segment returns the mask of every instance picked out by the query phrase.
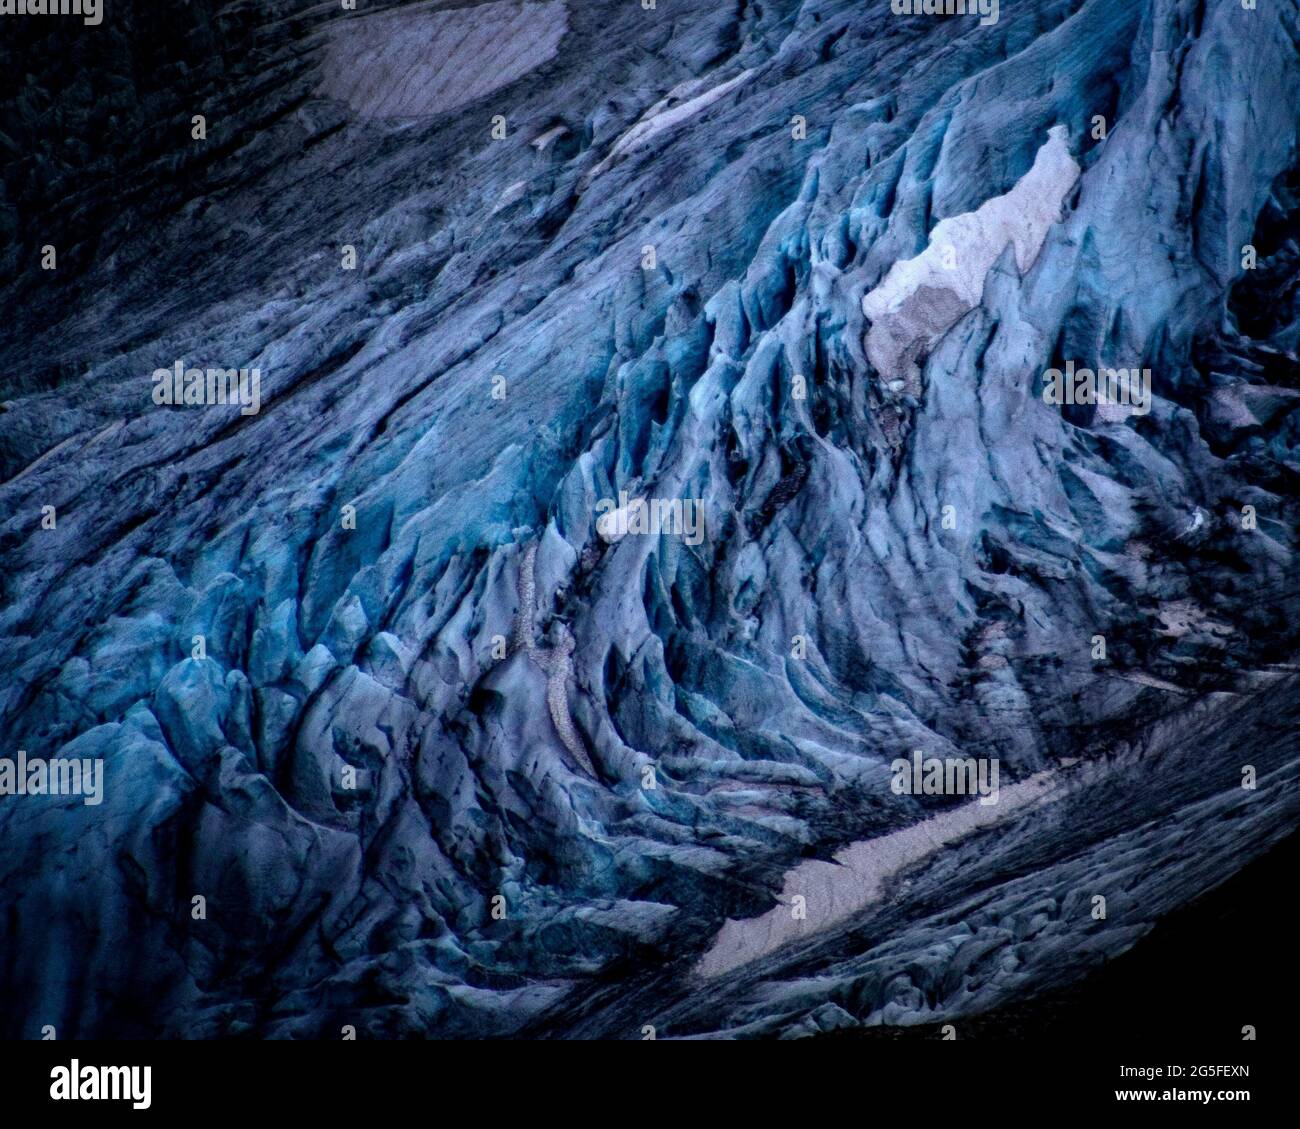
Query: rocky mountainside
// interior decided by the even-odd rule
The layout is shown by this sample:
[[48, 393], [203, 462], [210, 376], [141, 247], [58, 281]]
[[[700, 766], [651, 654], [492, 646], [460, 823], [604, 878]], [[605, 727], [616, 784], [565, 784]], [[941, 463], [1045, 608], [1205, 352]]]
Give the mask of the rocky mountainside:
[[[874, 1025], [954, 1024], [1072, 984], [1288, 837], [1300, 820], [1300, 506], [1300, 10], [1295, 0], [1013, 0], [966, 15], [896, 15], [889, 0], [508, 0], [300, 5], [283, 0], [117, 1], [97, 28], [63, 16], [0, 26], [0, 294], [0, 766], [72, 758], [103, 770], [101, 795], [0, 793], [0, 1037], [227, 1037], [557, 1037], [792, 1036]], [[913, 755], [994, 768], [993, 794], [900, 788], [896, 761]], [[1084, 370], [1127, 374], [1099, 397], [1069, 382]]]

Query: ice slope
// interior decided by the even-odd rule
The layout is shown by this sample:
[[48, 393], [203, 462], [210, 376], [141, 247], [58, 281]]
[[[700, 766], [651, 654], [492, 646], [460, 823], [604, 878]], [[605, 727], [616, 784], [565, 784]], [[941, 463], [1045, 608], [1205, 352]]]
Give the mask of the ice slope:
[[[0, 339], [0, 755], [103, 757], [106, 799], [0, 797], [0, 1035], [201, 1037], [482, 1036], [800, 1035], [833, 1026], [957, 1018], [1060, 983], [1132, 945], [1160, 917], [1233, 873], [1296, 827], [1296, 520], [1298, 14], [1292, 0], [1245, 10], [1234, 0], [1004, 4], [998, 23], [908, 16], [856, 0], [565, 4], [563, 37], [543, 62], [559, 13], [496, 24], [525, 39], [502, 86], [463, 55], [464, 82], [390, 90], [369, 70], [361, 102], [339, 84], [339, 43], [375, 51], [373, 28], [426, 4], [367, 13], [201, 2], [162, 15], [123, 0], [115, 25], [67, 52], [53, 43], [26, 43], [1, 144], [6, 324]], [[706, 980], [697, 968], [726, 921], [762, 920], [799, 867], [944, 816], [953, 800], [893, 794], [888, 765], [912, 751], [999, 759], [1006, 788], [1072, 762], [1070, 793], [918, 856], [849, 916]], [[926, 329], [910, 383], [885, 370], [863, 299], [891, 291], [944, 232], [1031, 184], [1046, 142], [1054, 175], [1017, 216], [1038, 218], [959, 253], [960, 296]], [[1153, 370], [1153, 411], [1122, 421], [1042, 402], [1042, 371], [1102, 359]], [[155, 408], [149, 374], [176, 362], [261, 368], [263, 410]], [[708, 538], [600, 536], [597, 505], [621, 495], [699, 501]], [[473, 44], [482, 6], [441, 7], [438, 35]], [[189, 139], [195, 105], [208, 111], [209, 143]], [[39, 271], [39, 246], [59, 244], [59, 270]]]

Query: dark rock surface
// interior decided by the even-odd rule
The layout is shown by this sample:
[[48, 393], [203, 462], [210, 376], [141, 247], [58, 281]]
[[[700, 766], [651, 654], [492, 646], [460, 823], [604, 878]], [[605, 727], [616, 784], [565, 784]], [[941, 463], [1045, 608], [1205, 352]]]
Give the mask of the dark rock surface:
[[[1296, 566], [1300, 34], [1295, 0], [1243, 9], [1237, 0], [1004, 0], [999, 18], [894, 16], [884, 0], [501, 4], [370, 4], [360, 14], [275, 1], [154, 7], [123, 0], [97, 29], [25, 27], [0, 39], [4, 329], [0, 338], [0, 756], [103, 758], [105, 799], [0, 795], [0, 1036], [332, 1037], [347, 1023], [364, 1036], [786, 1035], [976, 1015], [1073, 982], [1285, 838], [1300, 817], [1300, 588]], [[1005, 786], [1051, 772], [1052, 797], [931, 853], [852, 918], [709, 979], [695, 971], [725, 921], [764, 915], [797, 865], [953, 810], [953, 798], [894, 795], [889, 763], [911, 751], [999, 759]], [[1013, 190], [1058, 125], [1081, 172], [1028, 268], [1001, 246], [972, 310], [939, 304], [946, 328], [908, 381], [871, 365], [862, 300], [937, 227]], [[1044, 403], [1041, 373], [1071, 363], [1150, 369], [1148, 414]], [[262, 408], [155, 406], [151, 373], [176, 363], [260, 370]], [[620, 495], [699, 501], [706, 536], [601, 536], [597, 504]]]

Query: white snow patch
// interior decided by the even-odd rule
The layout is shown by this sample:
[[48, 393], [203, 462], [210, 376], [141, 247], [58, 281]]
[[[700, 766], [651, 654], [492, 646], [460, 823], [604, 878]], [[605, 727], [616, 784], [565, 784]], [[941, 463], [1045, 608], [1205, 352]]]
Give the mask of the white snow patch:
[[[705, 978], [723, 974], [772, 952], [789, 941], [812, 934], [851, 917], [880, 899], [886, 881], [906, 868], [977, 829], [997, 823], [1016, 810], [1046, 797], [1057, 784], [1056, 773], [1046, 770], [1000, 790], [998, 805], [987, 806], [976, 800], [890, 834], [854, 843], [834, 854], [834, 862], [810, 859], [786, 873], [779, 905], [757, 918], [727, 921], [696, 969]], [[792, 910], [794, 896], [804, 897], [806, 918], [797, 920]]]
[[1023, 276], [1037, 257], [1050, 227], [1059, 220], [1064, 199], [1080, 175], [1080, 167], [1069, 151], [1066, 126], [1056, 124], [1048, 132], [1048, 140], [1040, 147], [1032, 167], [1008, 193], [988, 199], [976, 211], [940, 220], [931, 233], [928, 247], [913, 259], [896, 261], [879, 284], [862, 298], [862, 310], [872, 323], [864, 341], [869, 359], [886, 382], [904, 379], [910, 391], [919, 392], [919, 361], [957, 320], [981, 301], [985, 277], [1008, 244], [1013, 246], [1018, 270]]
[[558, 125], [535, 137], [530, 143], [539, 153], [545, 151], [553, 141], [569, 132], [568, 126]]
[[615, 143], [606, 157], [590, 171], [586, 179], [588, 183], [611, 166], [618, 158], [646, 145], [655, 137], [698, 114], [729, 92], [748, 80], [753, 71], [746, 69], [732, 78], [683, 101], [677, 100], [699, 89], [705, 79], [694, 79], [680, 85], [653, 106], [624, 134]]

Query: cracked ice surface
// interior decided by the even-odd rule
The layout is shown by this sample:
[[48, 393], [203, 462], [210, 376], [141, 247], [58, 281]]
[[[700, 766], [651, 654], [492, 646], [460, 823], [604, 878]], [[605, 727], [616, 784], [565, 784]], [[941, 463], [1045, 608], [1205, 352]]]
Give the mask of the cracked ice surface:
[[[78, 41], [115, 81], [54, 89], [59, 40], [0, 55], [22, 82], [14, 137], [68, 131], [34, 160], [1, 143], [0, 278], [7, 321], [0, 343], [0, 755], [103, 757], [104, 804], [0, 796], [0, 1035], [217, 1037], [468, 1036], [782, 1035], [963, 1014], [1069, 984], [1086, 958], [1104, 961], [1291, 832], [1300, 818], [1297, 349], [1299, 345], [1296, 2], [1047, 0], [1005, 6], [999, 23], [895, 18], [884, 2], [789, 0], [740, 5], [591, 1], [560, 7], [393, 5], [365, 17], [323, 4], [188, 2], [185, 65], [146, 98], [108, 32]], [[1074, 759], [1070, 788], [950, 839], [928, 821], [965, 818], [944, 799], [891, 792], [889, 762], [909, 751], [1001, 759], [1003, 794]], [[1151, 413], [1125, 421], [1044, 405], [1033, 377], [1050, 364], [1151, 365]], [[263, 409], [155, 407], [148, 374], [178, 360], [262, 367]], [[697, 501], [704, 537], [607, 533], [598, 505], [627, 497]], [[831, 922], [782, 943], [773, 903], [819, 876], [808, 919]], [[221, 145], [157, 145], [198, 106], [223, 123]], [[119, 2], [113, 19], [170, 62], [145, 3]], [[695, 974], [721, 931], [742, 939], [720, 975]], [[33, 232], [61, 248], [57, 273], [32, 268]], [[901, 367], [915, 378], [910, 397], [881, 388]], [[1110, 895], [1104, 924], [1087, 912], [1093, 891]]]

